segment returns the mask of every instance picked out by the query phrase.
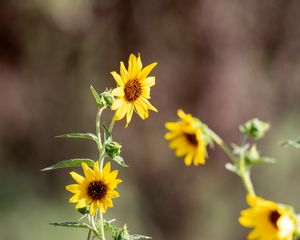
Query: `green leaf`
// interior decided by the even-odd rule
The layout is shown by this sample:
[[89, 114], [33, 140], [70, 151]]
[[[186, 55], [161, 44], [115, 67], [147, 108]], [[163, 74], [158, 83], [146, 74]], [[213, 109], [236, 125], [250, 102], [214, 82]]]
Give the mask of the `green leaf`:
[[65, 138], [82, 139], [92, 140], [95, 141], [98, 145], [98, 140], [97, 136], [91, 133], [68, 133], [70, 134], [65, 134], [57, 136], [55, 137], [60, 138]]
[[132, 234], [134, 235], [130, 235], [130, 239], [134, 240], [137, 239], [153, 239], [151, 237], [137, 234]]
[[90, 89], [95, 99], [96, 103], [100, 105], [101, 107], [102, 103], [101, 105], [101, 100], [98, 93], [97, 92], [92, 85], [90, 85]]
[[58, 169], [62, 168], [73, 167], [78, 167], [82, 166], [82, 163], [85, 163], [92, 167], [94, 164], [94, 160], [90, 159], [70, 159], [68, 160], [64, 160], [57, 163], [51, 166], [41, 169], [41, 171], [46, 171]]
[[82, 228], [86, 228], [91, 229], [93, 230], [91, 226], [85, 223], [77, 222], [63, 222], [59, 223], [49, 223], [50, 225], [57, 226], [67, 227]]
[[300, 148], [300, 139], [295, 139], [297, 140], [289, 140], [281, 142], [281, 145], [284, 147], [289, 147]]
[[105, 143], [111, 142], [112, 140], [112, 135], [108, 128], [103, 124], [102, 123], [102, 127], [104, 131], [104, 139]]
[[118, 156], [112, 159], [113, 160], [117, 163], [123, 167], [128, 167], [128, 164], [127, 166], [124, 160], [121, 156]]
[[235, 165], [231, 163], [227, 163], [226, 162], [225, 167], [227, 170], [237, 174], [238, 176], [239, 174], [239, 172], [236, 166], [237, 165]]

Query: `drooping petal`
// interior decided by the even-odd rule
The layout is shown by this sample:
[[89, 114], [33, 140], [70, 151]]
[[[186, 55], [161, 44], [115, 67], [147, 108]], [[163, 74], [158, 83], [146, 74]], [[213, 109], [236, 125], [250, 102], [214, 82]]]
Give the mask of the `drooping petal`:
[[128, 110], [129, 104], [123, 101], [122, 105], [116, 110], [115, 116], [116, 120], [119, 120], [123, 118]]
[[129, 107], [128, 111], [127, 109], [126, 121], [127, 123], [125, 127], [127, 127], [131, 120], [133, 113], [134, 108], [134, 104], [130, 104]]

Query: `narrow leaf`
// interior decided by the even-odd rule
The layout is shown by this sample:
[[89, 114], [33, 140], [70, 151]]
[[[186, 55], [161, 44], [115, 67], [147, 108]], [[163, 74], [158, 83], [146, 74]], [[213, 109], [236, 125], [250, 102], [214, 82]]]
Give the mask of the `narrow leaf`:
[[117, 163], [123, 167], [128, 167], [128, 164], [127, 166], [124, 160], [121, 156], [118, 156], [113, 159], [111, 160], [113, 160]]
[[85, 228], [92, 229], [92, 227], [85, 223], [77, 222], [62, 222], [60, 223], [49, 223], [50, 225], [57, 226], [68, 227], [81, 228]]
[[89, 164], [87, 165], [92, 166], [94, 165], [94, 161], [91, 159], [71, 159], [67, 160], [64, 160], [57, 163], [51, 166], [41, 169], [41, 171], [46, 171], [58, 169], [62, 168], [73, 167], [79, 167], [84, 163]]
[[90, 89], [95, 99], [97, 104], [101, 105], [101, 101], [99, 95], [92, 85], [90, 85]]
[[96, 135], [95, 135], [91, 133], [68, 133], [70, 134], [65, 134], [57, 136], [55, 137], [60, 138], [65, 138], [82, 139], [92, 140], [95, 141], [97, 143], [98, 143], [98, 139], [97, 139]]
[[130, 235], [130, 239], [134, 240], [139, 239], [153, 239], [151, 237], [137, 234], [132, 234], [134, 235]]
[[297, 140], [289, 140], [282, 142], [281, 143], [282, 146], [285, 147], [289, 147], [300, 148], [300, 139], [295, 139]]

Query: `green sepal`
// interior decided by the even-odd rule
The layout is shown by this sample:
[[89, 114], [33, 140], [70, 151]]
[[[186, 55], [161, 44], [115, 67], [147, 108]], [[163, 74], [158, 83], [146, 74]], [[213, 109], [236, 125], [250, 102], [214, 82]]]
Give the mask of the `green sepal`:
[[289, 140], [281, 142], [281, 145], [284, 147], [289, 147], [300, 148], [300, 139], [295, 139], [297, 140]]
[[262, 121], [257, 118], [254, 118], [239, 126], [239, 130], [244, 134], [246, 134], [252, 137], [256, 140], [260, 139], [263, 137], [270, 127], [270, 124]]
[[105, 222], [104, 225], [105, 230], [109, 232], [114, 240], [129, 240], [146, 239], [151, 239], [151, 237], [147, 236], [145, 236], [137, 234], [130, 235], [128, 231], [127, 226], [125, 225], [121, 228], [118, 227], [112, 224], [110, 223], [112, 222]]
[[82, 207], [84, 208], [79, 208], [77, 209], [79, 213], [83, 214], [84, 215], [89, 213], [89, 209], [86, 207]]
[[116, 157], [111, 160], [113, 160], [117, 163], [123, 167], [128, 167], [128, 166], [125, 162], [123, 158], [120, 156], [116, 156]]
[[94, 160], [90, 159], [71, 159], [67, 160], [64, 160], [57, 163], [51, 166], [41, 169], [41, 171], [46, 171], [58, 169], [62, 168], [75, 167], [81, 167], [83, 162], [84, 163], [85, 163], [91, 167], [94, 165]]
[[77, 222], [62, 222], [58, 223], [49, 223], [50, 225], [57, 226], [67, 227], [80, 228], [85, 228], [93, 230], [93, 228], [89, 225], [85, 223]]
[[93, 87], [91, 84], [90, 87], [92, 93], [94, 97], [96, 102], [100, 108], [104, 108], [109, 107], [110, 109], [115, 99], [113, 95], [112, 95], [110, 90], [106, 90], [103, 92], [99, 94]]
[[235, 164], [229, 163], [227, 163], [226, 162], [225, 167], [227, 170], [232, 172], [238, 175], [240, 175], [239, 172], [239, 171]]
[[64, 138], [81, 139], [85, 139], [95, 141], [98, 145], [98, 140], [97, 136], [91, 133], [67, 133], [69, 134], [65, 134], [61, 135], [55, 137], [58, 138]]
[[260, 163], [275, 163], [276, 161], [275, 159], [267, 157], [261, 156], [257, 150], [256, 145], [253, 145], [249, 150], [245, 151], [245, 161], [246, 165], [250, 167], [255, 164]]
[[92, 85], [90, 85], [90, 89], [94, 97], [97, 104], [101, 107], [102, 107], [101, 101], [99, 95]]

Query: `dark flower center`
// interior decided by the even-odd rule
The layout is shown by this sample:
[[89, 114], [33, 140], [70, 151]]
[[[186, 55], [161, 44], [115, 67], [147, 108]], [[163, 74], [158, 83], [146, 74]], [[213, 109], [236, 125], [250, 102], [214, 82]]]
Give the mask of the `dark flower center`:
[[186, 133], [184, 134], [186, 138], [189, 143], [195, 146], [198, 146], [198, 141], [196, 135], [197, 134], [188, 134]]
[[277, 210], [275, 210], [271, 212], [269, 216], [269, 219], [275, 228], [278, 228], [277, 224], [277, 220], [279, 219], [281, 215], [280, 214]]
[[130, 102], [135, 101], [142, 93], [142, 88], [141, 84], [138, 80], [134, 79], [133, 80], [129, 80], [125, 85], [124, 90], [126, 100]]
[[106, 185], [101, 181], [92, 181], [94, 182], [90, 182], [90, 183], [87, 190], [88, 194], [88, 196], [92, 198], [94, 200], [101, 200], [106, 195], [107, 191], [107, 185]]

